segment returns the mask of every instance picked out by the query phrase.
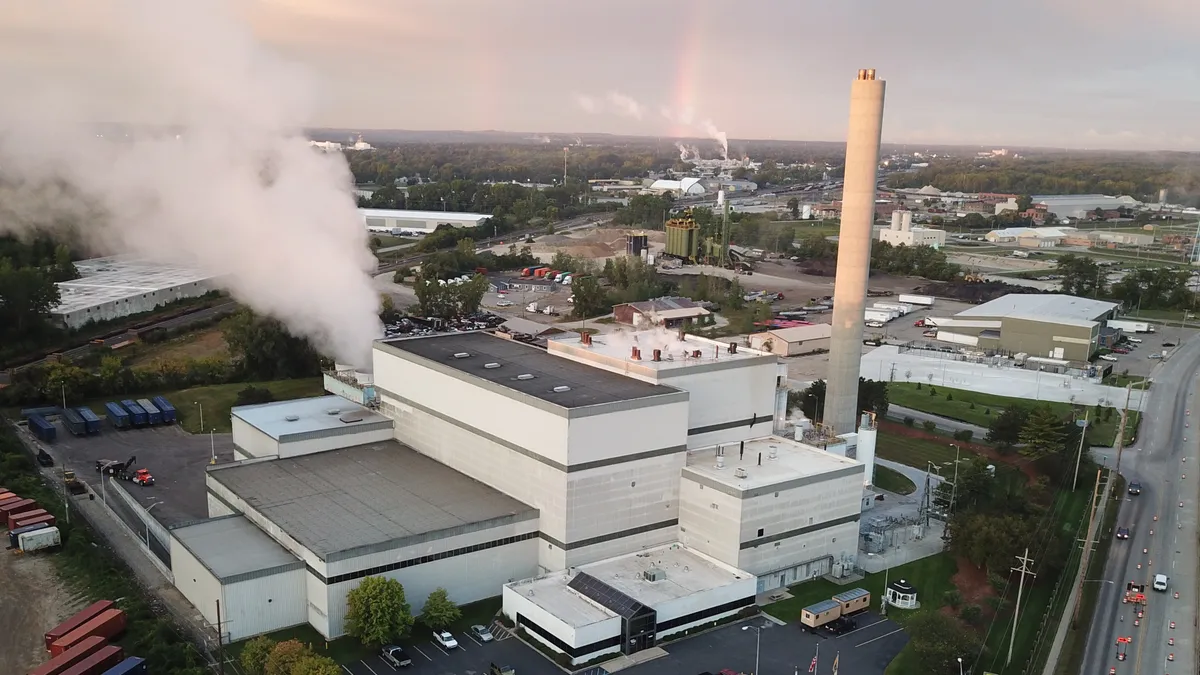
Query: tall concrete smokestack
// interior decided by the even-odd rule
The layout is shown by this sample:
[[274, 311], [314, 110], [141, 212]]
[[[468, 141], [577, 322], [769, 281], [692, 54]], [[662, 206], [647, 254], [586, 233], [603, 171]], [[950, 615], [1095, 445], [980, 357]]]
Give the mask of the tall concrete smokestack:
[[852, 83], [837, 267], [834, 291], [834, 306], [827, 391], [824, 407], [824, 425], [835, 434], [853, 433], [858, 421], [858, 389], [871, 244], [885, 92], [885, 81], [876, 79], [874, 69], [859, 70], [856, 80]]

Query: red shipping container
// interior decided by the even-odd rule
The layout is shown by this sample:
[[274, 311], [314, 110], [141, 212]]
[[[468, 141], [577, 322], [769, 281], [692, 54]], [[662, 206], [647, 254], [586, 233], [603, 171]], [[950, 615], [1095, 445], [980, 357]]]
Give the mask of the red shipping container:
[[45, 634], [45, 648], [49, 651], [52, 643], [83, 625], [105, 611], [114, 608], [114, 603], [110, 600], [102, 600], [96, 602], [73, 615]]
[[42, 524], [51, 527], [55, 525], [57, 519], [51, 514], [47, 513], [43, 515], [30, 517], [30, 514], [19, 514], [20, 520], [17, 521], [14, 530], [25, 526]]
[[95, 636], [84, 640], [71, 649], [30, 671], [29, 675], [56, 675], [62, 671], [80, 662], [106, 645], [107, 641], [103, 637]]
[[11, 501], [0, 506], [0, 517], [3, 517], [6, 523], [9, 514], [16, 513], [20, 513], [40, 508], [34, 500], [30, 499], [20, 499], [15, 501]]
[[19, 520], [23, 520], [38, 517], [36, 516], [48, 515], [48, 512], [41, 508], [19, 513], [12, 513], [8, 515], [8, 529], [11, 530], [16, 529], [16, 524]]
[[0, 489], [0, 503], [5, 502], [12, 498], [18, 496], [6, 490]]
[[6, 505], [17, 501], [21, 499], [20, 497], [12, 493], [5, 493], [8, 495], [0, 499], [0, 506]]
[[63, 671], [58, 675], [98, 675], [121, 662], [124, 658], [123, 650], [120, 646], [110, 645], [101, 649], [77, 664]]
[[51, 655], [56, 656], [69, 649], [86, 638], [95, 635], [111, 639], [121, 634], [126, 626], [125, 613], [117, 609], [109, 609], [67, 634], [52, 643], [50, 649]]

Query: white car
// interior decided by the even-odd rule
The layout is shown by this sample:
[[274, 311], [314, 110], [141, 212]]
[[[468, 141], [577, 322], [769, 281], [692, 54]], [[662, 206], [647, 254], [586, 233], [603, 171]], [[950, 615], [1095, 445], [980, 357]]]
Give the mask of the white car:
[[1140, 340], [1142, 339], [1130, 337], [1126, 339], [1133, 344], [1140, 344], [1144, 341]]
[[502, 299], [497, 302], [496, 305], [498, 307], [509, 307], [513, 306], [513, 302], [508, 300]]
[[885, 327], [883, 323], [875, 321], [869, 321], [864, 324], [867, 327], [876, 328], [880, 328]]
[[1110, 355], [1106, 354], [1104, 355], [1100, 355], [1098, 358], [1105, 361], [1114, 362], [1118, 361], [1117, 357]]
[[1166, 575], [1162, 574], [1156, 574], [1153, 580], [1153, 590], [1165, 592], [1167, 589], [1167, 585], [1168, 579]]
[[458, 647], [457, 641], [452, 634], [446, 631], [435, 631], [433, 634], [435, 642], [444, 649], [454, 649]]

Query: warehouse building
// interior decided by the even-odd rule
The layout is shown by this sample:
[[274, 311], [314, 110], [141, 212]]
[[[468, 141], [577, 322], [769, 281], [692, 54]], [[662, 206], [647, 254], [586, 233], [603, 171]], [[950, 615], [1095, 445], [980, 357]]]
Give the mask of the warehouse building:
[[393, 438], [393, 420], [350, 402], [340, 396], [330, 395], [320, 397], [232, 408], [231, 415], [236, 459], [248, 459], [266, 457], [291, 457], [351, 446], [388, 441]]
[[60, 293], [60, 302], [50, 312], [66, 329], [77, 329], [89, 323], [114, 320], [122, 317], [151, 311], [165, 304], [188, 298], [199, 297], [217, 289], [219, 276], [190, 268], [123, 256], [116, 256], [80, 261], [74, 264], [81, 278], [56, 284]]
[[771, 330], [750, 335], [749, 340], [752, 348], [782, 356], [792, 356], [829, 351], [832, 329], [831, 324], [812, 324]]
[[663, 297], [645, 301], [619, 304], [613, 307], [614, 318], [617, 322], [639, 329], [651, 328], [657, 326], [669, 328], [676, 328], [683, 325], [690, 325], [694, 320], [710, 315], [710, 311], [700, 306], [691, 299], [682, 297]]
[[[416, 613], [430, 592], [444, 586], [454, 602], [461, 604], [495, 596], [500, 585], [537, 574], [538, 514], [537, 510], [392, 440], [288, 458], [264, 459], [209, 467], [206, 478], [211, 516], [241, 514], [304, 564], [305, 583], [296, 587], [291, 575], [274, 586], [263, 581], [269, 569], [238, 569], [238, 574], [258, 574], [256, 585], [245, 593], [279, 593], [280, 611], [261, 623], [281, 628], [296, 618], [289, 608], [299, 594], [306, 607], [305, 620], [327, 638], [345, 634], [346, 595], [364, 576], [387, 576], [401, 582]], [[190, 579], [175, 569], [176, 584], [186, 587]], [[206, 593], [216, 592], [209, 582]], [[269, 570], [279, 566], [271, 559]], [[230, 594], [228, 584], [220, 592]]]
[[461, 212], [405, 210], [358, 208], [359, 213], [368, 231], [393, 234], [405, 233], [420, 234], [428, 234], [443, 225], [459, 228], [480, 226], [492, 216], [485, 214]]
[[1092, 354], [1099, 348], [1103, 322], [1114, 315], [1118, 305], [1114, 303], [1060, 294], [1035, 295], [1011, 294], [963, 311], [948, 319], [936, 318], [931, 321], [937, 326], [937, 340], [993, 351], [1080, 362], [1089, 360]]
[[1060, 245], [1064, 239], [1075, 234], [1076, 228], [1059, 226], [1061, 227], [1016, 227], [994, 230], [987, 233], [984, 238], [989, 242], [996, 243], [1014, 243], [1025, 248], [1048, 248]]
[[[1111, 196], [1099, 194], [1081, 194], [1077, 195], [1032, 195], [1031, 204], [1040, 211], [1054, 214], [1062, 221], [1073, 218], [1085, 220], [1091, 218], [1098, 208], [1107, 215], [1113, 215], [1119, 208], [1136, 209], [1143, 204], [1130, 196]], [[1005, 202], [996, 204], [994, 214], [998, 215], [1007, 210], [1019, 210], [1016, 199], [1010, 199]]]
[[703, 195], [707, 192], [700, 178], [686, 177], [679, 180], [659, 179], [652, 182], [643, 192], [662, 194], [670, 194], [676, 197], [690, 197]]
[[662, 638], [730, 616], [755, 603], [755, 576], [675, 543], [503, 586], [503, 613], [542, 645], [569, 656], [574, 666], [607, 654], [631, 654], [653, 646]]

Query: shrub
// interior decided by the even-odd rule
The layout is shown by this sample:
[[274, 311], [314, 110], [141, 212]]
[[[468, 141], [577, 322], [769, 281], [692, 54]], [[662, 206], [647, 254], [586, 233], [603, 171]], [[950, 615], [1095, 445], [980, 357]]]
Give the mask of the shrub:
[[946, 400], [949, 401], [954, 401], [952, 393], [948, 392], [946, 395]]
[[982, 618], [983, 612], [981, 607], [977, 604], [969, 604], [962, 607], [960, 611], [960, 618], [967, 623], [974, 626], [978, 625]]
[[951, 607], [957, 608], [963, 603], [963, 598], [960, 592], [956, 589], [952, 589], [945, 592], [943, 598], [944, 602]]
[[918, 382], [916, 384], [916, 390], [921, 390], [923, 386], [922, 383]]
[[929, 432], [933, 432], [936, 428], [936, 423], [930, 420], [927, 420], [922, 423], [924, 429]]
[[905, 416], [903, 420], [904, 425], [908, 427], [913, 427], [915, 423], [915, 419], [910, 416]]
[[969, 403], [969, 409], [972, 410], [976, 409], [976, 406], [974, 402], [973, 401]]
[[239, 660], [242, 669], [250, 675], [264, 675], [266, 664], [277, 643], [267, 636], [260, 636], [249, 641], [242, 650]]
[[990, 416], [990, 408], [985, 408], [984, 413], [985, 416]]
[[954, 432], [953, 437], [957, 440], [963, 442], [970, 442], [973, 437], [973, 431], [969, 429], [963, 429]]
[[253, 405], [273, 402], [275, 399], [274, 395], [269, 389], [256, 387], [251, 385], [239, 391], [234, 406]]

